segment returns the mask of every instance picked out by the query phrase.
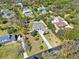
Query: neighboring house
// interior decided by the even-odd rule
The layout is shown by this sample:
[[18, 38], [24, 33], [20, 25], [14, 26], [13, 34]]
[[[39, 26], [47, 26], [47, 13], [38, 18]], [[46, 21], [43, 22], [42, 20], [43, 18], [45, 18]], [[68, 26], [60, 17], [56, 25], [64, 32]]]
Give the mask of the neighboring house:
[[9, 35], [0, 36], [0, 44], [8, 43], [9, 42], [16, 41], [18, 37], [17, 35], [11, 35], [7, 34]]
[[23, 4], [21, 3], [17, 3], [15, 7], [19, 8], [23, 8]]
[[60, 11], [62, 9], [60, 7], [53, 5], [52, 4], [51, 9], [53, 12], [56, 11]]
[[38, 10], [40, 12], [43, 14], [47, 14], [48, 12], [48, 10], [43, 6], [41, 7], [39, 7]]
[[43, 23], [39, 21], [38, 23], [37, 21], [33, 23], [33, 25], [32, 29], [37, 31], [40, 32], [38, 31], [43, 31], [45, 33], [49, 32], [48, 31], [48, 30]]
[[16, 0], [17, 3], [22, 2], [22, 0]]
[[53, 17], [54, 19], [52, 22], [56, 28], [56, 32], [55, 30], [56, 34], [60, 29], [68, 28], [73, 29], [73, 27], [68, 24], [67, 21], [65, 21], [62, 17], [58, 16], [57, 17]]
[[33, 13], [30, 9], [26, 8], [24, 9], [23, 10], [23, 14], [27, 16], [34, 14]]
[[3, 8], [1, 11], [3, 19], [4, 18], [11, 18], [15, 16], [15, 13], [7, 9], [3, 10]]

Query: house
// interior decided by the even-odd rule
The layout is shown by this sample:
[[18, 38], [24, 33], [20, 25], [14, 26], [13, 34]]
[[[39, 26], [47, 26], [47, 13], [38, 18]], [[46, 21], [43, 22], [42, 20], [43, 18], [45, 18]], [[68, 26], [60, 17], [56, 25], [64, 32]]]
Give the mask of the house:
[[56, 28], [56, 32], [55, 30], [56, 34], [60, 29], [67, 28], [73, 29], [73, 27], [68, 24], [67, 21], [65, 21], [62, 17], [58, 16], [57, 17], [53, 17], [54, 20], [52, 22]]
[[41, 31], [45, 33], [48, 33], [48, 29], [46, 28], [42, 22], [38, 21], [37, 21], [33, 23], [32, 29], [38, 31], [38, 32]]
[[23, 8], [23, 4], [21, 3], [17, 3], [15, 7], [19, 8]]
[[41, 7], [39, 7], [38, 10], [40, 12], [43, 14], [47, 14], [48, 12], [48, 10], [43, 6]]
[[22, 0], [16, 0], [17, 3], [22, 2]]
[[53, 12], [56, 11], [60, 11], [62, 9], [60, 7], [53, 5], [52, 4], [51, 9]]
[[15, 13], [7, 9], [3, 10], [5, 9], [2, 9], [1, 12], [3, 18], [11, 18], [15, 16]]
[[33, 13], [30, 9], [26, 8], [24, 9], [23, 10], [23, 14], [27, 16], [34, 14]]
[[12, 35], [6, 34], [8, 35], [0, 36], [0, 44], [9, 43], [7, 42], [17, 41], [18, 36], [16, 35]]

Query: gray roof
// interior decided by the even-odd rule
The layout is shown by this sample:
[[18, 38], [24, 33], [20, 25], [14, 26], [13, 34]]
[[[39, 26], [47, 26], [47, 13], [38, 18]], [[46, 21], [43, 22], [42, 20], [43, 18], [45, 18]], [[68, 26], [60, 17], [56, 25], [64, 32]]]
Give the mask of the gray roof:
[[14, 12], [7, 9], [6, 10], [2, 9], [1, 11], [3, 19], [4, 18], [11, 18], [15, 16], [15, 13]]
[[35, 22], [33, 25], [33, 30], [39, 31], [40, 30], [41, 30], [46, 33], [48, 32], [47, 28], [45, 27], [43, 23], [39, 22]]
[[47, 10], [46, 9], [46, 8], [42, 6], [43, 7], [39, 7], [38, 10], [39, 11]]
[[16, 2], [22, 2], [22, 0], [16, 0]]
[[43, 7], [39, 7], [38, 10], [39, 11], [43, 14], [47, 14], [48, 12], [46, 8], [42, 6]]
[[16, 40], [15, 35], [10, 35], [12, 36], [8, 35], [3, 35], [5, 36], [0, 36], [0, 43], [7, 43], [13, 41], [15, 41]]

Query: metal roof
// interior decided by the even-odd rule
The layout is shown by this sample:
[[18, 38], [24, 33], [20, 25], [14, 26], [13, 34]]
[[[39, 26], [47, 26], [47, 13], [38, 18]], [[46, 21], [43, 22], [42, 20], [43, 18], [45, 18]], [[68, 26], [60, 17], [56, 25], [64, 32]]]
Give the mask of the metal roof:
[[15, 35], [3, 35], [5, 36], [0, 36], [0, 43], [7, 43], [13, 41], [15, 41], [16, 40]]

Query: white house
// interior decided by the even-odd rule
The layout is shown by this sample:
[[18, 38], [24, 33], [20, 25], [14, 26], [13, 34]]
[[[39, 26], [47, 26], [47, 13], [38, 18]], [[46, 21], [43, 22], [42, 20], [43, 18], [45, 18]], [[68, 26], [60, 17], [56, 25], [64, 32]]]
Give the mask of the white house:
[[45, 33], [49, 32], [48, 31], [48, 30], [42, 22], [38, 21], [37, 21], [33, 23], [32, 29], [38, 31], [38, 32], [41, 31]]
[[25, 14], [27, 16], [34, 14], [33, 13], [30, 9], [26, 8], [24, 9], [23, 10], [23, 14]]
[[16, 6], [18, 8], [23, 8], [23, 4], [21, 3], [17, 3]]

